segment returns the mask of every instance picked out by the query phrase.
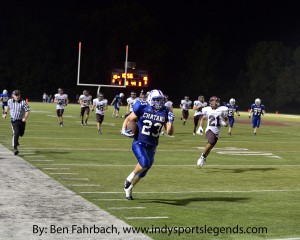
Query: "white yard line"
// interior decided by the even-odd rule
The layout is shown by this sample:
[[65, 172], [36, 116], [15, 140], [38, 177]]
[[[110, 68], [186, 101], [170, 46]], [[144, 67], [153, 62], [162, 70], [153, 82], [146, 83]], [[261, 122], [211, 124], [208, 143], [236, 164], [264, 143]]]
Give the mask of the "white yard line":
[[[136, 192], [134, 193], [141, 194], [181, 194], [200, 193], [263, 193], [282, 192], [299, 192], [300, 190], [300, 189], [293, 189], [279, 190], [275, 190], [268, 189], [264, 190], [212, 190], [194, 191], [186, 191], [168, 192]], [[97, 192], [80, 192], [78, 193], [85, 194], [120, 194], [125, 192], [101, 192], [95, 191]]]
[[68, 184], [68, 186], [79, 187], [94, 187], [99, 186], [101, 185], [93, 184]]
[[[136, 166], [133, 164], [78, 164], [60, 163], [54, 163], [49, 165], [54, 166], [78, 166], [97, 167], [129, 167]], [[216, 167], [300, 167], [300, 165], [283, 165], [279, 164], [275, 165], [274, 164], [268, 165], [248, 165], [250, 164], [244, 165], [232, 165], [228, 164], [222, 165], [213, 165], [207, 164], [209, 165], [205, 165], [205, 168]], [[157, 164], [152, 167], [197, 167], [196, 164]], [[195, 159], [194, 163], [196, 161]]]
[[76, 175], [79, 173], [50, 173], [50, 175]]
[[45, 170], [70, 170], [70, 168], [42, 168]]
[[108, 207], [108, 209], [115, 210], [121, 210], [136, 209], [144, 209], [147, 207]]
[[39, 159], [41, 160], [28, 160], [31, 162], [52, 162], [55, 160], [43, 160]]
[[87, 178], [59, 178], [62, 180], [78, 181], [89, 181], [89, 179]]
[[139, 220], [148, 219], [167, 219], [170, 217], [166, 216], [146, 216], [144, 217], [125, 217], [125, 219], [130, 220], [134, 220], [141, 219]]

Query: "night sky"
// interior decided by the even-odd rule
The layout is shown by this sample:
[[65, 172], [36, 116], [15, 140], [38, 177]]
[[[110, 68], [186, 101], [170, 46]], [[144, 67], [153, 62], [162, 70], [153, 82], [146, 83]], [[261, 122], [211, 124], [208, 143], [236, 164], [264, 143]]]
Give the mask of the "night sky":
[[[227, 52], [234, 52], [240, 56], [244, 56], [252, 45], [260, 41], [279, 41], [292, 48], [300, 45], [300, 27], [299, 1], [252, 1], [179, 1], [175, 3], [171, 1], [159, 1], [133, 0], [129, 1], [111, 0], [92, 2], [94, 1], [44, 1], [37, 4], [30, 1], [15, 3], [9, 2], [0, 8], [0, 42], [4, 42], [6, 38], [13, 32], [12, 28], [21, 23], [26, 18], [38, 23], [46, 28], [51, 28], [52, 35], [49, 43], [76, 45], [81, 40], [87, 46], [93, 37], [93, 32], [89, 32], [89, 26], [76, 26], [71, 17], [90, 15], [96, 12], [112, 8], [121, 3], [126, 2], [144, 11], [152, 18], [154, 30], [149, 38], [159, 44], [169, 45], [170, 53], [168, 63], [164, 63], [164, 72], [160, 73], [166, 77], [170, 72], [180, 69], [181, 60], [190, 49], [195, 40], [210, 35], [218, 37], [222, 42]], [[67, 44], [61, 34], [60, 24], [65, 25], [64, 31], [69, 28], [77, 38]], [[138, 55], [143, 43], [141, 42], [139, 47], [130, 44], [130, 56], [133, 58]], [[29, 42], [38, 35], [28, 34], [23, 40]], [[125, 48], [126, 40], [120, 41], [119, 51]], [[6, 87], [2, 79], [0, 71], [0, 87]], [[155, 83], [153, 87], [159, 87], [159, 83]], [[167, 83], [167, 79], [163, 86], [165, 90]], [[63, 36], [68, 36], [68, 32], [64, 32]], [[59, 47], [53, 51], [62, 51]], [[124, 58], [124, 52], [122, 52], [121, 60]], [[12, 49], [18, 46], [9, 45]], [[171, 97], [175, 94], [171, 92]]]

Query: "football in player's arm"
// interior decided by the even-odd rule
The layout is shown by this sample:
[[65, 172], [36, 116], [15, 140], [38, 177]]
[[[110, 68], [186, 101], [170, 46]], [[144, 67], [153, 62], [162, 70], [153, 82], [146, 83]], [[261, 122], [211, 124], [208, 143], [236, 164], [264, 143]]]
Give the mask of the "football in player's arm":
[[[164, 106], [165, 100], [163, 93], [159, 90], [152, 90], [148, 96], [147, 101], [137, 101], [133, 107], [133, 112], [128, 116], [126, 118], [123, 123], [121, 133], [126, 136], [134, 138], [132, 145], [132, 150], [138, 161], [138, 162], [134, 169], [125, 180], [124, 187], [125, 195], [128, 200], [132, 200], [132, 188], [138, 183], [141, 178], [145, 177], [148, 171], [151, 167], [154, 161], [154, 158], [161, 130], [165, 124], [168, 135], [172, 135], [174, 130], [173, 124], [174, 118], [174, 114]], [[137, 121], [138, 132], [135, 136], [131, 129], [127, 129], [128, 122], [133, 122]]]
[[228, 118], [228, 108], [224, 106], [220, 106], [220, 98], [216, 97], [217, 96], [212, 96], [209, 101], [209, 106], [202, 109], [203, 115], [204, 115], [200, 121], [200, 125], [197, 131], [198, 134], [202, 134], [203, 132], [204, 121], [207, 120], [207, 126], [205, 132], [207, 140], [207, 144], [205, 145], [204, 150], [197, 162], [197, 166], [202, 166], [206, 163], [206, 159], [209, 154], [211, 150], [216, 144], [219, 138], [221, 126], [223, 126], [227, 127], [229, 123]]

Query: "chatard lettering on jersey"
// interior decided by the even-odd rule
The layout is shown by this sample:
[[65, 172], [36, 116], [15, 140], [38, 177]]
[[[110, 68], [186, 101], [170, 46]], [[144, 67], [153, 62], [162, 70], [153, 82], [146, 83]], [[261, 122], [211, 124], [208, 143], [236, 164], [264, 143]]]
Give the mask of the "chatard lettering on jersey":
[[143, 118], [157, 121], [161, 122], [165, 122], [165, 117], [149, 113], [144, 113], [143, 116]]

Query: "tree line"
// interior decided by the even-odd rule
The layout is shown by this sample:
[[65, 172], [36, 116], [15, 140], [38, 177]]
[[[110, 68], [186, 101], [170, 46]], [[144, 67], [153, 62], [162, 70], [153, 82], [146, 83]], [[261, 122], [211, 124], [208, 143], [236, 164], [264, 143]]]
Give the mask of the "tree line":
[[[47, 10], [22, 14], [17, 10], [13, 13], [14, 17], [7, 20], [6, 16], [0, 16], [0, 20], [3, 24], [0, 30], [0, 88], [11, 90], [20, 88], [24, 96], [34, 100], [41, 100], [43, 92], [51, 94], [56, 93], [58, 87], [64, 88], [72, 100], [84, 88], [76, 86], [78, 57], [78, 41], [82, 42], [82, 52], [80, 78], [82, 82], [109, 84], [110, 80], [111, 68], [124, 66], [125, 54], [125, 46], [129, 44], [129, 60], [137, 63], [137, 68], [148, 70], [150, 81], [149, 89], [158, 88], [165, 92], [177, 107], [185, 95], [189, 95], [191, 99], [196, 99], [198, 95], [204, 95], [207, 101], [211, 95], [218, 95], [225, 103], [233, 96], [242, 110], [246, 110], [255, 99], [259, 97], [266, 106], [267, 111], [297, 112], [300, 101], [298, 97], [300, 92], [300, 47], [290, 47], [279, 41], [262, 41], [253, 43], [241, 48], [228, 47], [224, 40], [219, 36], [205, 33], [198, 37], [185, 39], [180, 46], [174, 40], [173, 32], [165, 34], [167, 26], [163, 24], [149, 11], [141, 5], [128, 3], [116, 4], [105, 8], [81, 11], [75, 8], [56, 10]], [[106, 97], [112, 99], [114, 94], [120, 89], [105, 90]], [[128, 89], [127, 91], [135, 90], [139, 93], [140, 89]]]

